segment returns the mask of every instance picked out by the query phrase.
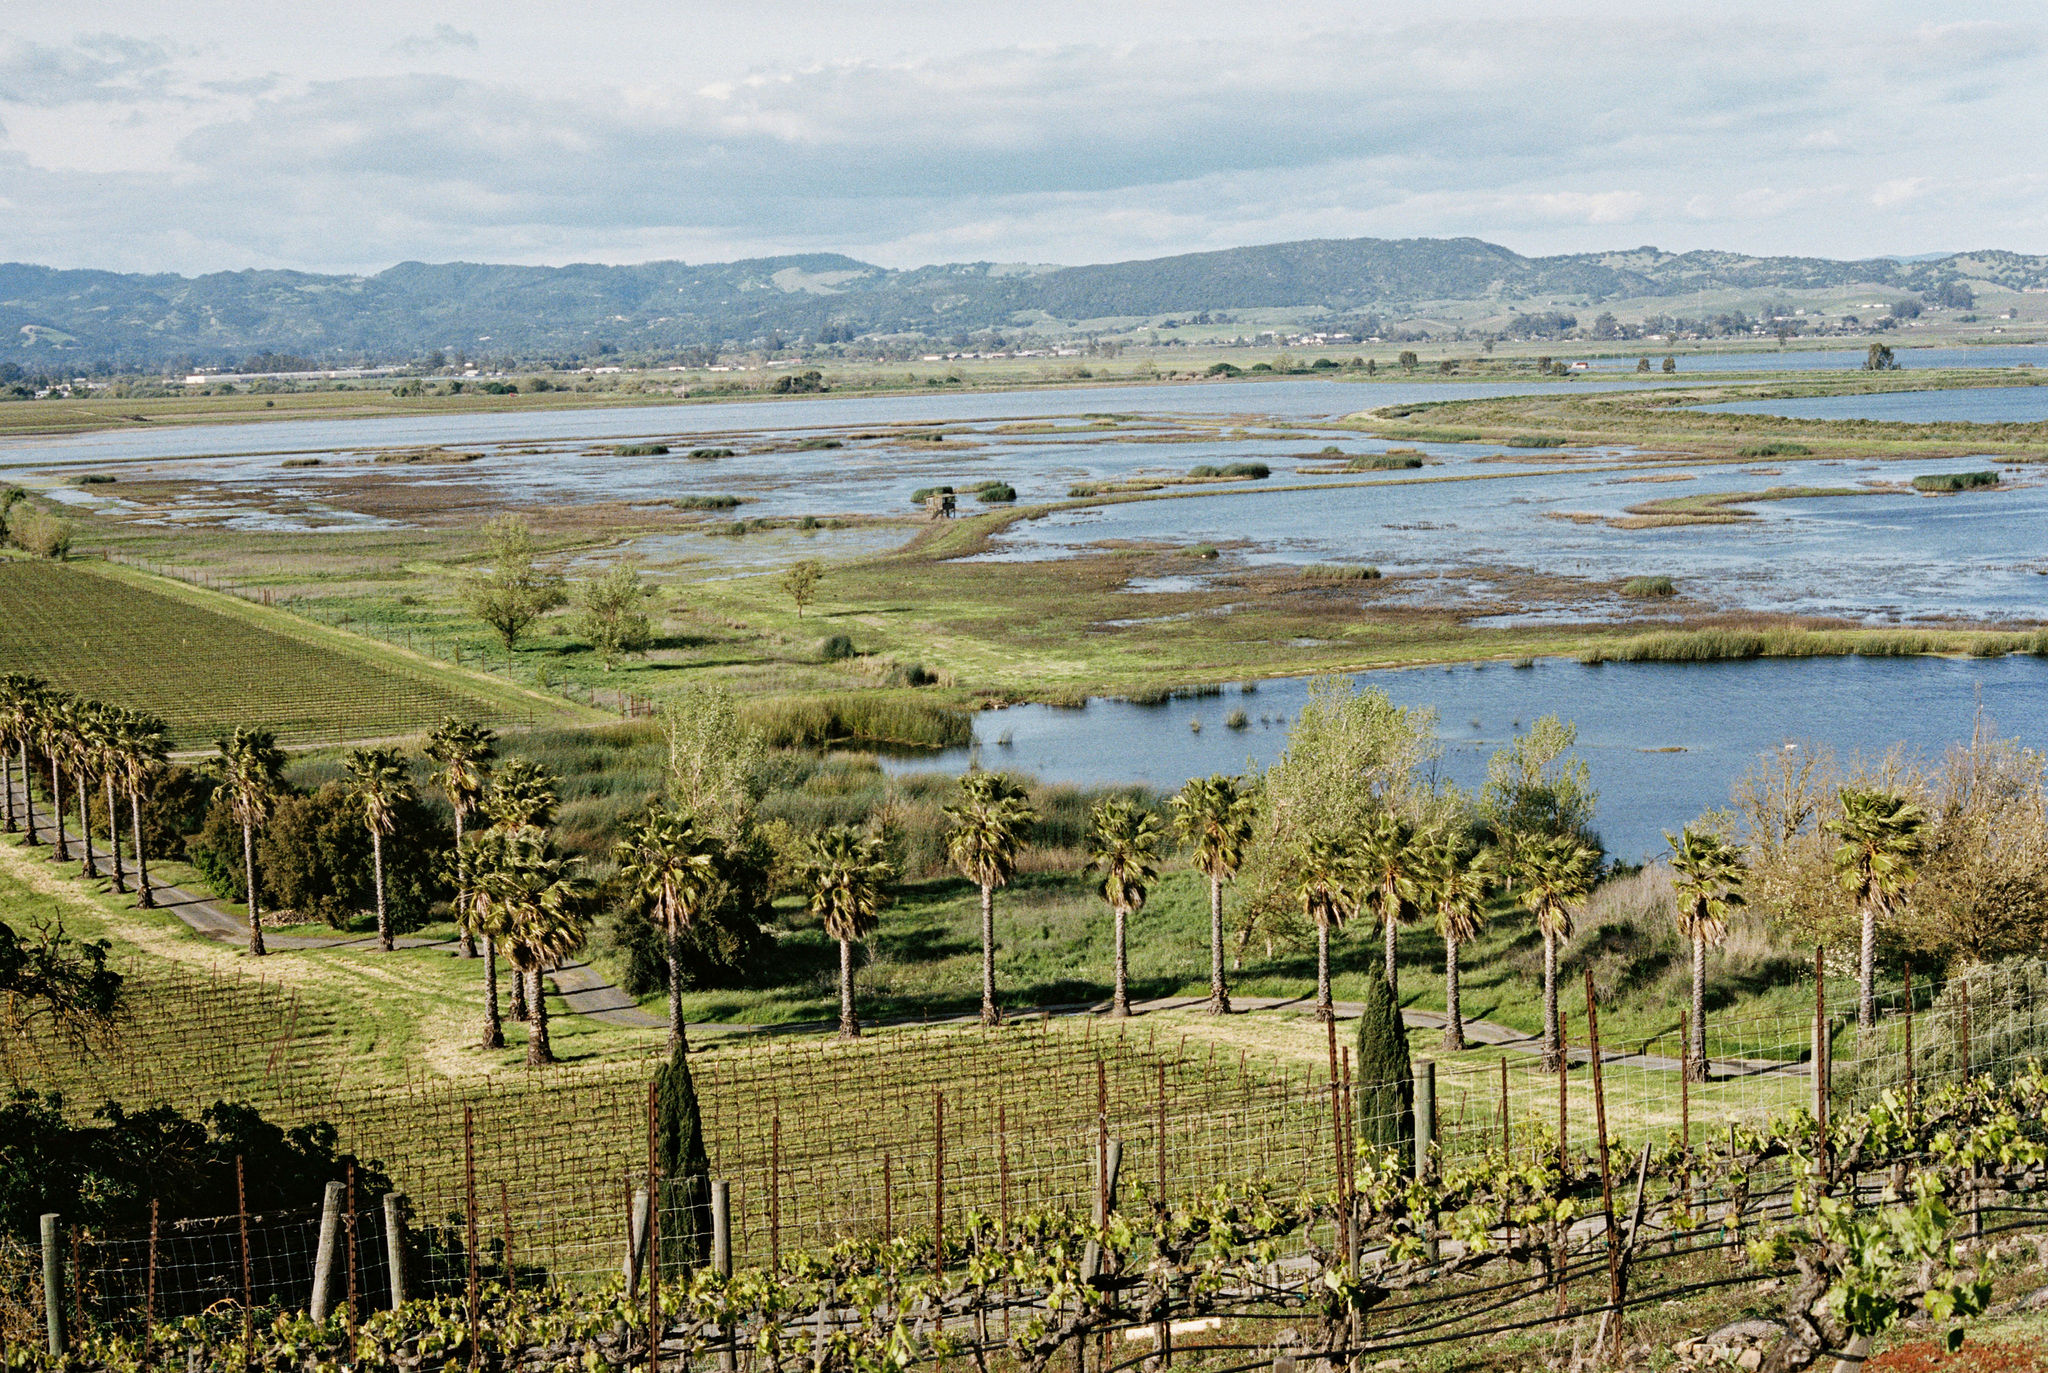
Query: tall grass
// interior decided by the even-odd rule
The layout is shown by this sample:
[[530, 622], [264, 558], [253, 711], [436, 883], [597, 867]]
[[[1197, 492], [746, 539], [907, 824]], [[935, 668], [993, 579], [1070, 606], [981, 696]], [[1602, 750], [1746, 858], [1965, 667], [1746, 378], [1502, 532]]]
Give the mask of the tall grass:
[[1999, 475], [1991, 470], [1960, 473], [1918, 475], [1912, 478], [1912, 485], [1916, 490], [1933, 493], [1952, 493], [1968, 490], [1995, 487], [2000, 483]]
[[1302, 567], [1298, 574], [1301, 579], [1313, 581], [1358, 581], [1377, 580], [1382, 576], [1377, 566], [1344, 564], [1310, 564]]
[[965, 710], [898, 691], [840, 691], [829, 695], [786, 696], [748, 704], [743, 713], [748, 724], [759, 731], [772, 747], [816, 747], [851, 742], [934, 748], [961, 747], [972, 742], [971, 715]]
[[1675, 585], [1671, 577], [1659, 575], [1628, 578], [1622, 585], [1622, 595], [1633, 598], [1663, 598], [1675, 595]]
[[1732, 660], [1842, 656], [1898, 657], [1963, 653], [1987, 658], [2022, 652], [2048, 657], [2048, 632], [2008, 632], [1917, 630], [1810, 630], [1783, 628], [1756, 630], [1711, 628], [1644, 635], [1592, 647], [1581, 653], [1579, 661], [1588, 665], [1609, 662], [1702, 662]]

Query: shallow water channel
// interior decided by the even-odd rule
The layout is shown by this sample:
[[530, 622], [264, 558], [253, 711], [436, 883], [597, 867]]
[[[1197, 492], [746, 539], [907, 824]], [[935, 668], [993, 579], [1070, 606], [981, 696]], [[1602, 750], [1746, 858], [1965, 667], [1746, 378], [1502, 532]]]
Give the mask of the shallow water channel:
[[[2048, 661], [2018, 656], [1994, 660], [1832, 658], [1694, 664], [1610, 664], [1590, 668], [1569, 660], [1542, 660], [1522, 670], [1503, 664], [1380, 671], [1359, 676], [1360, 685], [1382, 689], [1398, 704], [1437, 711], [1441, 775], [1471, 789], [1483, 784], [1488, 757], [1541, 716], [1552, 713], [1575, 724], [1599, 799], [1596, 823], [1611, 854], [1632, 861], [1664, 851], [1663, 833], [1729, 801], [1731, 786], [1763, 757], [1829, 748], [1839, 756], [1875, 754], [1899, 742], [1933, 760], [1950, 745], [1968, 740], [1980, 704], [2000, 732], [2038, 749], [2048, 742]], [[985, 767], [1029, 773], [1047, 781], [1089, 784], [1139, 782], [1170, 791], [1190, 776], [1270, 765], [1284, 747], [1286, 729], [1307, 699], [1305, 679], [1260, 682], [1250, 694], [1230, 685], [1221, 695], [1150, 706], [1099, 698], [1082, 710], [1026, 705], [985, 712], [975, 718], [976, 745], [936, 755], [883, 759], [890, 771], [962, 770], [973, 756]], [[1240, 709], [1248, 719], [1240, 730], [1225, 724]]]

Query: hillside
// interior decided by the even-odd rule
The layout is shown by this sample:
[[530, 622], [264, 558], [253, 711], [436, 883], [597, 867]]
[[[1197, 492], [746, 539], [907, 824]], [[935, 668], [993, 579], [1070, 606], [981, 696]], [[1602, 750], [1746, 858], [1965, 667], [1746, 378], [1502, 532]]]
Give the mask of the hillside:
[[829, 253], [696, 265], [679, 262], [551, 267], [404, 263], [368, 277], [253, 270], [186, 277], [0, 264], [0, 338], [15, 340], [0, 356], [26, 366], [103, 360], [126, 366], [230, 362], [259, 351], [298, 355], [322, 364], [411, 358], [434, 349], [527, 359], [583, 358], [612, 349], [641, 352], [781, 339], [831, 343], [876, 334], [941, 336], [1023, 326], [1057, 331], [1090, 320], [1268, 309], [1353, 313], [1410, 309], [1425, 303], [1486, 302], [1508, 311], [1523, 301], [1677, 300], [1700, 290], [1798, 291], [1865, 287], [1900, 292], [1933, 290], [1953, 282], [2015, 290], [2048, 285], [2048, 258], [1986, 251], [1921, 261], [1756, 257], [1717, 252], [1667, 253], [1654, 249], [1528, 258], [1500, 246], [1467, 239], [1316, 240], [1078, 267], [952, 264], [893, 271]]

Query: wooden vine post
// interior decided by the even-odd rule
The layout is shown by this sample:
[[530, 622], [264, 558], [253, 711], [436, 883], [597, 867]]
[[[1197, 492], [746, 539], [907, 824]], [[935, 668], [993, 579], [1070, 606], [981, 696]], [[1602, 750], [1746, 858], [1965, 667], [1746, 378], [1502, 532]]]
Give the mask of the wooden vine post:
[[1608, 1128], [1604, 1104], [1604, 1087], [1593, 973], [1589, 966], [1584, 972], [1589, 1048], [1594, 1091], [1604, 1226], [1609, 1282], [1609, 1307], [1608, 1330], [1610, 1355], [1618, 1359], [1620, 1352], [1622, 1305], [1619, 1238], [1616, 1226], [1610, 1165]]

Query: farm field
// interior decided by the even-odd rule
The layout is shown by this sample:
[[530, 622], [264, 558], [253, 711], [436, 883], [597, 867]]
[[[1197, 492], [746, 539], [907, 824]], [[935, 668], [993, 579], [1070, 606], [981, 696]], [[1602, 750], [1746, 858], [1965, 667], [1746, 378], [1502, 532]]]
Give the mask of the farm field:
[[239, 725], [267, 725], [287, 744], [374, 737], [418, 731], [446, 713], [524, 724], [569, 711], [569, 707], [480, 676], [470, 678], [417, 660], [406, 662], [396, 651], [316, 629], [274, 612], [113, 567], [10, 559], [0, 562], [0, 617], [9, 627], [0, 640], [0, 670], [38, 674], [60, 688], [157, 714], [168, 722], [174, 748], [200, 748]]

